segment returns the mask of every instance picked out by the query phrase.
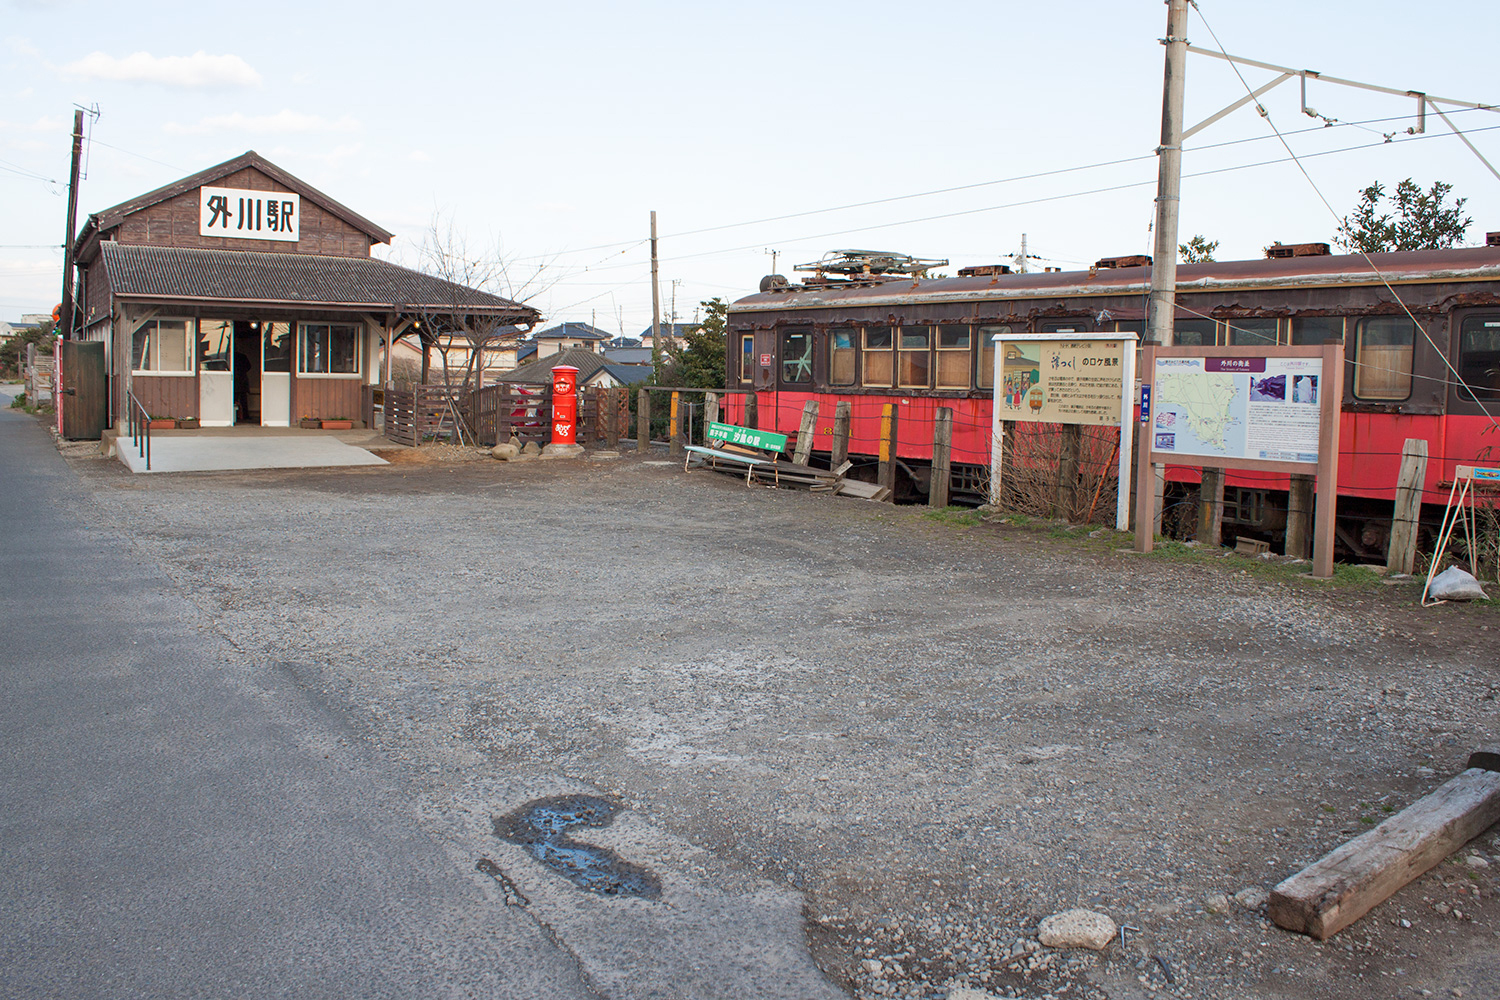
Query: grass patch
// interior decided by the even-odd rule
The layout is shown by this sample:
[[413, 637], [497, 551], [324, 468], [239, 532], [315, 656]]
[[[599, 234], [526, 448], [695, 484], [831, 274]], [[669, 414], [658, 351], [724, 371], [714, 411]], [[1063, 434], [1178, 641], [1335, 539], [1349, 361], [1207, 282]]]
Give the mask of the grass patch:
[[944, 508], [928, 510], [921, 515], [926, 519], [960, 527], [970, 527], [981, 523], [982, 518], [980, 512], [971, 508], [959, 506], [949, 506]]

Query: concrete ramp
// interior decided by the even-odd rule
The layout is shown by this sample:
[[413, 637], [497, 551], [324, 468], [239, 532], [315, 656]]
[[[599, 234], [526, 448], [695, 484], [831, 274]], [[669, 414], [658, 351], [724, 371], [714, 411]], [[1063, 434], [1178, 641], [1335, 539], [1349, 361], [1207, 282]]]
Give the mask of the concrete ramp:
[[[232, 437], [211, 436], [205, 437], [172, 436], [152, 437], [150, 473], [187, 472], [384, 465], [389, 463], [364, 449], [346, 444], [331, 436], [320, 435]], [[132, 445], [128, 436], [116, 441], [117, 456], [133, 473], [147, 472], [145, 460]]]

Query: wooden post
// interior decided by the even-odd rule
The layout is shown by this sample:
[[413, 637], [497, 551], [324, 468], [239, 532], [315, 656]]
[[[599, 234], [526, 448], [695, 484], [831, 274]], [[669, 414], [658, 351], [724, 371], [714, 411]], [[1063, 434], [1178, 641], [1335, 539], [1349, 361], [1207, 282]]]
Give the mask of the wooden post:
[[1405, 440], [1395, 497], [1392, 532], [1389, 540], [1387, 570], [1391, 573], [1409, 574], [1413, 571], [1417, 544], [1422, 493], [1429, 453], [1427, 439], [1413, 439]]
[[883, 404], [882, 411], [879, 450], [878, 481], [880, 485], [890, 491], [890, 501], [894, 501], [896, 482], [898, 426], [898, 412], [894, 404]]
[[1057, 490], [1055, 494], [1054, 506], [1063, 518], [1072, 522], [1077, 504], [1078, 471], [1082, 437], [1082, 427], [1078, 425], [1063, 425], [1061, 435]]
[[816, 428], [819, 406], [815, 400], [809, 400], [805, 403], [793, 458], [794, 464], [805, 465], [808, 461], [812, 449]]
[[619, 414], [619, 395], [627, 391], [623, 389], [609, 388], [604, 391], [604, 396], [600, 404], [600, 418], [605, 431], [606, 447], [612, 450], [617, 449], [620, 435]]
[[1310, 474], [1290, 474], [1286, 536], [1284, 554], [1296, 558], [1307, 558], [1309, 554], [1315, 505], [1315, 477]]
[[830, 468], [837, 470], [848, 458], [848, 450], [851, 420], [851, 405], [847, 400], [836, 403], [831, 448]]
[[669, 454], [675, 456], [681, 454], [683, 449], [680, 408], [680, 393], [674, 390], [670, 396], [669, 425]]
[[948, 506], [951, 477], [951, 453], [953, 418], [953, 409], [946, 407], [939, 407], [936, 411], [934, 427], [933, 456], [929, 489], [929, 505], [935, 508], [943, 508]]
[[705, 423], [704, 427], [705, 441], [707, 433], [707, 424], [713, 422], [719, 422], [720, 418], [719, 413], [719, 397], [717, 393], [708, 391], [705, 395], [705, 413], [704, 417]]
[[1313, 565], [1312, 577], [1322, 579], [1332, 578], [1334, 571], [1334, 549], [1341, 410], [1343, 397], [1344, 365], [1343, 345], [1340, 340], [1324, 344], [1322, 370], [1319, 389], [1322, 407], [1319, 435], [1320, 445], [1317, 473]]
[[638, 391], [637, 404], [637, 453], [643, 455], [649, 452], [650, 444], [650, 397], [646, 388]]
[[1222, 546], [1222, 529], [1224, 498], [1224, 470], [1216, 468], [1202, 468], [1201, 475], [1197, 539], [1200, 543], [1217, 547]]
[[758, 429], [758, 400], [757, 395], [753, 392], [747, 392], [746, 396], [744, 418], [744, 426], [754, 429]]
[[[1137, 428], [1138, 437], [1136, 453], [1135, 551], [1145, 553], [1153, 551], [1157, 510], [1156, 473], [1150, 461], [1152, 444], [1151, 431], [1152, 412], [1150, 407], [1142, 407]], [[1155, 345], [1148, 342], [1141, 351], [1140, 369], [1143, 388], [1152, 388], [1155, 366]]]

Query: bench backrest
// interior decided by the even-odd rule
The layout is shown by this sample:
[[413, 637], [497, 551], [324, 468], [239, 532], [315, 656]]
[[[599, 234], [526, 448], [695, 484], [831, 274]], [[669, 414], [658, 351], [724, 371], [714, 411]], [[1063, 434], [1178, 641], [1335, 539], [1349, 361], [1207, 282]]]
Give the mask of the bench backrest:
[[709, 422], [707, 436], [709, 440], [720, 441], [745, 447], [756, 448], [778, 453], [785, 451], [788, 439], [787, 435], [718, 422]]

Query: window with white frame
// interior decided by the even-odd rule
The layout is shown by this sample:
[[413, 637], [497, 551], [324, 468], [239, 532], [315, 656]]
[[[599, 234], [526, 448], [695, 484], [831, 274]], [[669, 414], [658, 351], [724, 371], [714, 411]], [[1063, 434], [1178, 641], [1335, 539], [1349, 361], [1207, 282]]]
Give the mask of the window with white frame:
[[363, 328], [357, 324], [323, 323], [301, 323], [298, 374], [316, 375], [323, 374], [347, 374], [356, 375], [360, 373], [360, 334]]
[[131, 364], [133, 372], [149, 374], [193, 375], [193, 344], [194, 321], [189, 319], [157, 318], [145, 322], [135, 330], [132, 339]]

